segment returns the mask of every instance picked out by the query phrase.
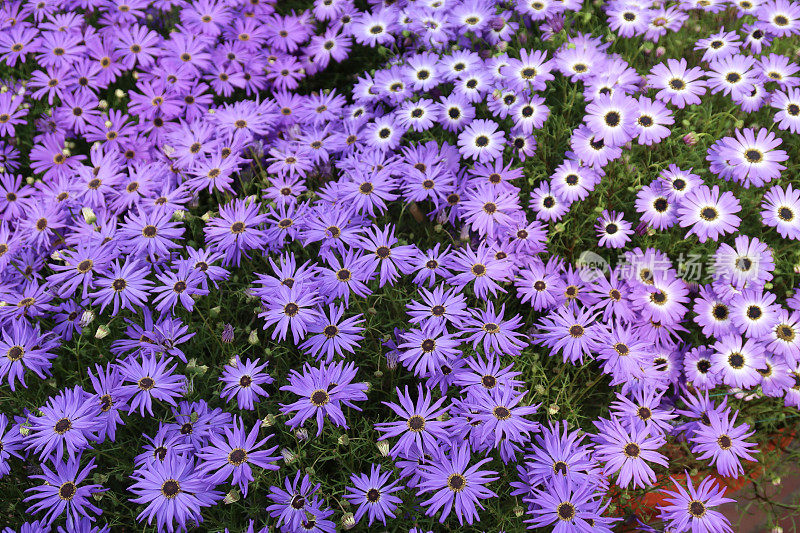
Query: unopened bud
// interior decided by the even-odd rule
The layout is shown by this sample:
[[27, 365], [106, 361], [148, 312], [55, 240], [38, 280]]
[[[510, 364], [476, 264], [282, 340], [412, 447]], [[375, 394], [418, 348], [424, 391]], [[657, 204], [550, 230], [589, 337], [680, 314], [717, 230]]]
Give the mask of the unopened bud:
[[119, 99], [121, 99], [125, 97], [126, 95], [125, 91], [124, 91], [120, 89], [116, 89], [115, 92], [115, 96]]
[[285, 464], [289, 464], [293, 463], [296, 459], [296, 455], [290, 450], [286, 448], [280, 449], [280, 453], [284, 460]]
[[223, 504], [230, 504], [239, 501], [241, 496], [237, 488], [235, 488], [228, 492], [223, 500]]
[[81, 209], [81, 213], [84, 219], [87, 224], [94, 224], [97, 219], [96, 215], [92, 208], [87, 206]]
[[92, 310], [87, 310], [82, 313], [79, 323], [79, 326], [83, 328], [91, 324], [94, 320], [96, 315]]
[[348, 512], [343, 515], [342, 520], [342, 528], [346, 530], [350, 530], [356, 525], [356, 521], [352, 512]]
[[308, 440], [309, 436], [308, 432], [305, 428], [301, 427], [297, 429], [296, 429], [294, 433], [296, 438], [300, 441], [303, 442]]
[[179, 209], [174, 212], [172, 216], [172, 220], [178, 222], [184, 221], [186, 217], [187, 213], [185, 210], [183, 210]]
[[251, 331], [248, 337], [248, 343], [251, 345], [257, 345], [259, 342], [258, 334], [256, 330], [252, 330], [254, 331]]
[[338, 439], [337, 441], [339, 446], [349, 446], [350, 441], [348, 436], [346, 435], [341, 435]]
[[96, 339], [102, 339], [109, 335], [110, 333], [110, 328], [106, 325], [100, 325], [97, 329], [95, 336]]
[[525, 510], [523, 506], [518, 505], [513, 508], [513, 512], [515, 516], [516, 517], [520, 517], [524, 514]]
[[376, 445], [381, 456], [385, 457], [389, 455], [390, 447], [390, 446], [389, 442], [385, 440], [381, 440], [376, 443]]
[[275, 422], [275, 416], [272, 414], [268, 414], [263, 420], [262, 418], [261, 426], [262, 428], [274, 426]]

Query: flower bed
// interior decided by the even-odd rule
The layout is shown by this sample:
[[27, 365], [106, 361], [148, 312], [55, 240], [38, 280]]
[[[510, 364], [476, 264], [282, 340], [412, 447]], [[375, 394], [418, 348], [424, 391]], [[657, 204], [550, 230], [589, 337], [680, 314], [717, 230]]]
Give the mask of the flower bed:
[[0, 4], [0, 490], [0, 523], [7, 531], [374, 531], [615, 531], [732, 531], [717, 507], [751, 479], [778, 473], [798, 453], [786, 447], [796, 432], [800, 399], [800, 196], [797, 175], [800, 87], [795, 51], [800, 33], [800, 4], [787, 1], [578, 2], [461, 0], [159, 0], [48, 0]]

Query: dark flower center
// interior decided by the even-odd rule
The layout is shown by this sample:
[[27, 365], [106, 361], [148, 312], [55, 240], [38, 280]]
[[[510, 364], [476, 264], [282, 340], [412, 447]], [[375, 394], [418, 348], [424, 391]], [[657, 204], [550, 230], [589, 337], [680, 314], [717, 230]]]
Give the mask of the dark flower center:
[[779, 26], [784, 26], [788, 25], [789, 21], [789, 20], [786, 16], [782, 15], [778, 15], [773, 18], [775, 24]]
[[484, 331], [491, 334], [496, 333], [500, 330], [499, 326], [495, 323], [488, 322], [483, 325], [482, 328]]
[[565, 476], [567, 475], [568, 467], [567, 463], [563, 461], [556, 461], [553, 465], [553, 469], [554, 473], [559, 474]]
[[738, 83], [741, 79], [741, 77], [738, 73], [734, 72], [729, 72], [725, 77], [726, 81], [731, 84], [733, 84]]
[[622, 343], [617, 343], [613, 346], [615, 350], [619, 355], [624, 356], [629, 354], [629, 348], [626, 344]]
[[704, 516], [706, 512], [706, 506], [701, 501], [694, 500], [689, 503], [688, 510], [691, 515], [696, 518], [700, 518]]
[[486, 389], [490, 389], [495, 387], [497, 384], [497, 380], [494, 376], [490, 375], [484, 375], [481, 379], [481, 383]]
[[763, 158], [763, 154], [758, 150], [754, 149], [750, 149], [745, 151], [744, 155], [746, 160], [750, 163], [756, 163], [760, 162]]
[[336, 275], [338, 280], [341, 282], [346, 282], [350, 280], [352, 276], [351, 271], [347, 269], [343, 268], [338, 271]]
[[511, 414], [510, 410], [503, 406], [498, 406], [493, 409], [493, 415], [499, 420], [506, 420], [510, 418]]
[[497, 205], [491, 202], [487, 202], [483, 207], [483, 211], [490, 215], [494, 214], [497, 210]]
[[234, 466], [238, 466], [244, 463], [247, 459], [247, 453], [244, 449], [240, 448], [234, 448], [228, 455], [228, 462]]
[[436, 345], [435, 340], [431, 339], [425, 339], [421, 344], [421, 348], [423, 352], [428, 353], [432, 352], [435, 348]]
[[728, 358], [728, 361], [731, 367], [738, 370], [744, 367], [745, 360], [742, 354], [737, 352], [731, 353]]
[[293, 303], [289, 303], [284, 306], [284, 312], [287, 316], [292, 317], [296, 316], [299, 312], [299, 308], [297, 304]]
[[733, 443], [732, 442], [729, 436], [725, 435], [721, 435], [717, 440], [718, 444], [722, 450], [727, 450], [731, 448]]
[[367, 491], [366, 496], [367, 501], [371, 503], [375, 503], [379, 501], [381, 497], [381, 495], [380, 491], [374, 488], [372, 488]]
[[471, 267], [471, 272], [476, 276], [481, 276], [485, 275], [486, 271], [486, 267], [482, 264], [479, 263], [475, 264]]
[[793, 210], [785, 206], [781, 206], [778, 210], [778, 217], [782, 220], [788, 222], [793, 220], [794, 214]]
[[484, 135], [479, 135], [475, 140], [475, 144], [476, 146], [481, 148], [486, 147], [489, 143], [489, 139], [488, 137]]
[[181, 491], [181, 487], [177, 480], [172, 479], [168, 479], [163, 483], [161, 487], [161, 491], [162, 495], [169, 499], [175, 498]]
[[658, 290], [650, 295], [650, 299], [652, 303], [659, 305], [663, 305], [667, 300], [666, 294], [662, 291]]
[[290, 503], [291, 507], [298, 510], [303, 508], [305, 505], [305, 500], [303, 496], [299, 495], [295, 495], [292, 499]]
[[686, 85], [684, 81], [675, 77], [668, 82], [669, 87], [672, 89], [677, 91], [685, 89]]
[[748, 318], [752, 320], [757, 320], [763, 315], [762, 311], [760, 307], [755, 305], [752, 305], [748, 307], [746, 314]]
[[723, 304], [719, 303], [714, 306], [712, 310], [712, 314], [714, 318], [721, 321], [727, 319], [729, 314], [727, 306]]
[[13, 362], [18, 361], [23, 358], [24, 352], [24, 348], [18, 345], [14, 345], [8, 350], [6, 355], [8, 359]]
[[156, 226], [152, 225], [145, 225], [142, 230], [142, 234], [143, 236], [148, 238], [152, 238], [156, 236], [158, 231]]
[[457, 473], [453, 473], [448, 477], [447, 484], [448, 487], [452, 492], [457, 493], [461, 492], [467, 485], [467, 481], [465, 477], [461, 474]]
[[640, 126], [645, 127], [651, 127], [654, 123], [654, 122], [653, 118], [647, 115], [641, 115], [638, 119], [637, 121]]
[[413, 432], [417, 432], [422, 431], [425, 427], [425, 420], [422, 416], [418, 415], [413, 415], [408, 419], [407, 424], [408, 428]]
[[568, 502], [563, 502], [558, 505], [557, 509], [557, 513], [560, 520], [565, 521], [571, 521], [575, 517], [576, 511], [575, 507], [572, 503]]
[[114, 404], [113, 400], [110, 394], [105, 394], [100, 397], [101, 412], [108, 412]]
[[112, 287], [115, 291], [119, 292], [125, 289], [127, 284], [125, 279], [119, 278], [112, 282]]
[[247, 375], [242, 375], [239, 381], [239, 385], [242, 387], [248, 387], [252, 384], [252, 380], [251, 376]]
[[628, 443], [624, 448], [624, 453], [627, 457], [631, 458], [635, 458], [639, 457], [640, 451], [641, 451], [639, 445], [635, 443]]
[[710, 360], [702, 359], [697, 362], [696, 367], [698, 371], [702, 374], [706, 374], [710, 370], [711, 366]]
[[615, 234], [618, 230], [618, 226], [617, 225], [613, 223], [609, 223], [606, 227], [606, 233], [610, 235], [611, 235]]
[[646, 407], [639, 407], [638, 412], [637, 410], [637, 415], [641, 420], [645, 421], [649, 420], [652, 416], [652, 413], [650, 409]]
[[793, 328], [785, 324], [781, 324], [776, 327], [775, 331], [776, 335], [780, 340], [787, 341], [792, 341], [795, 336], [795, 332]]
[[58, 494], [60, 499], [69, 501], [73, 498], [77, 491], [76, 484], [70, 481], [67, 481], [60, 486]]
[[584, 328], [580, 325], [577, 324], [573, 325], [569, 328], [569, 333], [571, 337], [576, 338], [583, 336], [584, 332]]
[[613, 290], [609, 291], [609, 296], [612, 300], [616, 301], [620, 301], [621, 299], [621, 295], [620, 291], [616, 289], [611, 289]]
[[181, 425], [180, 432], [183, 435], [191, 435], [193, 432], [193, 427], [192, 423], [188, 422]]
[[46, 229], [48, 225], [48, 221], [44, 218], [41, 218], [37, 221], [36, 226], [37, 230], [42, 231]]
[[231, 225], [231, 233], [236, 234], [240, 234], [244, 231], [246, 227], [244, 223], [240, 221], [238, 221]]
[[146, 376], [141, 378], [138, 382], [138, 387], [142, 390], [148, 390], [152, 389], [155, 385], [155, 381], [150, 377]]
[[800, 115], [800, 108], [797, 104], [791, 103], [787, 106], [787, 113], [791, 116], [796, 116]]
[[181, 293], [185, 291], [187, 287], [187, 285], [185, 281], [179, 281], [175, 283], [173, 287], [173, 291], [177, 293]]
[[325, 405], [329, 402], [330, 398], [329, 394], [323, 390], [319, 389], [314, 391], [310, 397], [311, 403], [316, 407], [321, 407]]
[[54, 429], [57, 434], [62, 435], [71, 429], [72, 425], [71, 421], [66, 418], [62, 418], [55, 423]]
[[615, 111], [610, 111], [605, 116], [605, 123], [611, 127], [615, 127], [619, 125], [621, 120], [621, 117], [619, 113]]
[[388, 258], [390, 256], [391, 252], [390, 248], [386, 246], [381, 246], [376, 249], [376, 254], [379, 258], [384, 259]]

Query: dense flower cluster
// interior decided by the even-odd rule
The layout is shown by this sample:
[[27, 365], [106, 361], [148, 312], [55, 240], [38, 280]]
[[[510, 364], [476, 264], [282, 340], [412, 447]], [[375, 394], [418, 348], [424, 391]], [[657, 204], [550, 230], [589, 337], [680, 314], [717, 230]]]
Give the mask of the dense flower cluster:
[[[726, 392], [774, 398], [775, 405], [800, 406], [800, 299], [771, 290], [789, 274], [780, 270], [775, 244], [800, 240], [800, 191], [781, 178], [789, 163], [789, 138], [800, 130], [800, 67], [773, 46], [800, 34], [800, 5], [785, 0], [645, 2], [613, 0], [596, 9], [620, 41], [578, 31], [583, 1], [402, 0], [393, 3], [316, 0], [306, 10], [289, 12], [275, 0], [16, 0], [0, 5], [0, 353], [1, 394], [16, 397], [36, 388], [41, 403], [0, 415], [0, 478], [25, 460], [30, 466], [26, 531], [109, 531], [103, 520], [104, 449], [134, 420], [159, 421], [150, 434], [134, 436], [140, 452], [127, 468], [127, 498], [139, 521], [172, 533], [201, 525], [208, 510], [239, 497], [256, 502], [263, 512], [248, 531], [271, 525], [283, 532], [326, 532], [405, 519], [478, 523], [485, 507], [520, 502], [518, 527], [549, 527], [558, 532], [612, 531], [620, 513], [609, 507], [612, 489], [648, 488], [677, 475], [664, 449], [669, 440], [684, 440], [696, 460], [723, 476], [738, 477], [758, 458], [753, 428], [725, 398]], [[279, 379], [268, 353], [239, 354], [218, 366], [218, 390], [194, 390], [193, 377], [205, 358], [187, 349], [208, 321], [196, 307], [243, 279], [247, 287], [235, 297], [259, 304], [250, 322], [266, 330], [268, 339], [301, 355]], [[337, 498], [353, 510], [340, 515], [320, 477], [272, 439], [290, 433], [300, 441], [345, 433], [368, 407], [383, 417], [369, 420], [387, 460], [360, 465]], [[635, 185], [620, 173], [640, 145], [656, 151], [689, 111], [712, 101], [739, 117], [727, 136], [709, 141], [703, 169], [647, 159], [649, 183], [637, 183], [631, 205], [611, 201], [613, 182]], [[549, 354], [559, 368], [591, 366], [614, 395], [603, 415], [580, 429], [539, 403], [523, 366], [534, 353]], [[675, 531], [731, 531], [728, 520], [712, 507], [731, 501], [711, 476], [694, 484], [687, 473], [668, 493], [657, 520]], [[553, 254], [553, 239], [601, 187], [607, 200], [593, 213], [593, 250], [620, 250], [612, 268], [590, 268]], [[673, 234], [710, 252], [711, 273], [696, 284], [685, 281], [681, 265], [646, 238]], [[700, 27], [695, 59], [665, 57], [664, 42], [703, 15], [727, 11], [746, 21], [733, 28]], [[358, 74], [351, 88], [303, 89], [363, 48], [388, 60]], [[372, 297], [408, 287], [405, 327], [389, 331], [370, 319]], [[377, 403], [362, 342], [378, 338], [385, 349], [381, 366], [407, 385], [386, 387]], [[564, 123], [563, 146], [538, 146], [541, 133], [570, 108], [579, 108], [579, 122]], [[646, 66], [630, 63], [610, 45], [631, 39], [648, 51]], [[88, 366], [81, 341], [109, 336], [105, 362]], [[226, 324], [219, 345], [233, 342], [245, 324]], [[739, 233], [747, 218], [761, 220], [758, 236]], [[52, 376], [61, 380], [54, 391], [38, 387]], [[519, 474], [511, 480], [499, 474], [508, 465]], [[400, 227], [414, 218], [416, 238]], [[702, 333], [700, 344], [687, 342], [691, 331]], [[64, 382], [63, 371], [84, 364]]]

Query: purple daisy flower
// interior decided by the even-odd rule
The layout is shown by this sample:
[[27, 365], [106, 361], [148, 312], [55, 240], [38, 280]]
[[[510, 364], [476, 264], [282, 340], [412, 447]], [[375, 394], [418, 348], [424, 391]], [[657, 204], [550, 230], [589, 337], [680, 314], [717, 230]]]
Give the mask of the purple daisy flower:
[[13, 319], [0, 330], [0, 353], [4, 356], [0, 360], [0, 377], [7, 380], [12, 392], [14, 392], [16, 380], [26, 387], [24, 376], [27, 370], [34, 372], [39, 378], [43, 379], [50, 373], [51, 361], [57, 357], [52, 351], [59, 345], [57, 338], [41, 334], [38, 323], [34, 328], [25, 320]]
[[254, 402], [259, 402], [261, 397], [266, 398], [270, 396], [260, 385], [270, 384], [275, 380], [265, 372], [268, 362], [260, 363], [260, 359], [252, 360], [248, 358], [243, 363], [237, 354], [231, 364], [224, 366], [222, 376], [218, 379], [225, 384], [220, 393], [221, 397], [229, 401], [235, 396], [237, 400], [238, 409], [254, 410]]
[[556, 477], [541, 489], [536, 489], [532, 495], [522, 499], [529, 505], [529, 514], [534, 515], [526, 522], [537, 528], [554, 524], [553, 533], [583, 532], [596, 531], [596, 522], [600, 515], [594, 501], [596, 497], [594, 487], [587, 483], [578, 485], [569, 478], [563, 477]]
[[691, 476], [687, 472], [685, 477], [686, 481], [686, 487], [671, 478], [675, 486], [676, 491], [664, 490], [660, 491], [666, 495], [664, 503], [658, 506], [659, 513], [659, 519], [667, 523], [669, 527], [679, 531], [690, 531], [694, 533], [733, 533], [728, 520], [722, 513], [711, 508], [722, 504], [735, 502], [735, 500], [723, 497], [726, 488], [719, 488], [718, 484], [710, 477], [704, 478], [695, 489], [693, 485]]
[[465, 342], [472, 342], [473, 348], [477, 349], [478, 345], [482, 345], [484, 354], [488, 355], [494, 352], [501, 354], [520, 355], [522, 350], [527, 344], [523, 339], [523, 335], [514, 330], [521, 327], [523, 321], [521, 315], [516, 315], [509, 320], [505, 320], [505, 304], [502, 305], [499, 311], [495, 312], [494, 304], [490, 299], [487, 303], [487, 310], [471, 310], [472, 317], [464, 321], [461, 327]]
[[278, 342], [284, 340], [290, 327], [294, 343], [298, 344], [305, 336], [308, 328], [311, 324], [319, 319], [319, 314], [315, 306], [317, 301], [317, 295], [309, 291], [307, 286], [303, 284], [296, 284], [291, 287], [280, 286], [264, 304], [265, 311], [258, 315], [265, 320], [264, 329], [274, 325], [272, 339], [278, 338]]
[[465, 521], [470, 525], [479, 517], [477, 509], [484, 509], [479, 500], [498, 497], [496, 493], [485, 487], [487, 483], [499, 479], [494, 471], [479, 469], [492, 459], [483, 459], [470, 466], [469, 463], [471, 455], [469, 446], [463, 445], [447, 453], [439, 450], [437, 459], [430, 464], [423, 464], [420, 470], [421, 481], [418, 487], [420, 493], [435, 492], [430, 498], [421, 504], [426, 507], [426, 515], [433, 516], [441, 510], [439, 522], [443, 524], [453, 509], [461, 525]]
[[223, 261], [224, 266], [232, 265], [239, 266], [242, 256], [249, 258], [247, 251], [263, 247], [266, 243], [264, 231], [258, 228], [267, 220], [267, 216], [259, 213], [260, 204], [256, 202], [248, 203], [244, 200], [237, 199], [220, 207], [219, 216], [211, 219], [203, 229], [207, 245], [214, 250], [225, 254]]
[[346, 418], [339, 404], [361, 411], [362, 410], [351, 402], [367, 400], [366, 383], [352, 383], [358, 368], [352, 363], [339, 362], [331, 365], [322, 365], [316, 369], [305, 363], [302, 374], [292, 369], [288, 378], [289, 384], [280, 388], [302, 397], [294, 403], [287, 405], [281, 404], [281, 413], [286, 414], [297, 412], [285, 423], [293, 428], [299, 427], [308, 419], [315, 416], [318, 428], [317, 435], [321, 435], [326, 415], [337, 426], [348, 428]]
[[303, 531], [299, 529], [313, 520], [322, 518], [319, 508], [313, 505], [316, 499], [312, 500], [312, 496], [319, 489], [320, 483], [312, 486], [307, 473], [301, 478], [302, 471], [297, 471], [293, 481], [287, 476], [284, 480], [285, 490], [276, 486], [271, 486], [267, 497], [274, 503], [266, 508], [272, 518], [277, 519], [277, 526], [285, 526], [294, 531]]
[[643, 425], [638, 427], [634, 426], [626, 430], [617, 418], [613, 418], [609, 421], [602, 419], [594, 423], [599, 432], [592, 438], [596, 443], [596, 458], [606, 464], [604, 471], [606, 475], [618, 472], [617, 483], [621, 488], [629, 488], [632, 482], [634, 487], [645, 488], [655, 483], [656, 475], [647, 462], [651, 462], [666, 467], [668, 463], [667, 458], [656, 451], [667, 442], [662, 435], [652, 435]]
[[17, 426], [10, 425], [7, 416], [0, 412], [0, 479], [8, 474], [11, 469], [9, 462], [10, 457], [23, 458], [19, 451], [25, 448], [22, 437]]
[[36, 452], [42, 461], [54, 457], [56, 462], [60, 463], [65, 454], [71, 459], [79, 455], [81, 451], [90, 447], [90, 441], [97, 441], [97, 434], [105, 424], [98, 416], [101, 410], [94, 398], [77, 385], [74, 389], [65, 389], [57, 395], [49, 398], [44, 406], [39, 408], [41, 416], [29, 416], [29, 434], [26, 439], [26, 450]]
[[324, 359], [325, 364], [330, 364], [336, 355], [340, 357], [345, 357], [345, 352], [353, 353], [359, 342], [364, 337], [359, 334], [365, 329], [360, 325], [364, 322], [361, 314], [343, 319], [346, 306], [331, 304], [327, 313], [321, 310], [316, 321], [308, 325], [308, 330], [312, 335], [300, 345], [301, 349], [313, 356], [319, 361]]
[[273, 435], [269, 435], [263, 439], [258, 440], [258, 433], [262, 425], [258, 421], [248, 433], [239, 417], [235, 417], [232, 424], [224, 426], [224, 439], [221, 435], [209, 434], [209, 444], [198, 451], [197, 457], [203, 461], [198, 467], [198, 474], [210, 475], [210, 483], [217, 484], [232, 479], [232, 483], [238, 485], [243, 496], [247, 495], [249, 483], [254, 480], [251, 465], [255, 465], [267, 470], [278, 470], [279, 468], [275, 463], [282, 457], [271, 455], [277, 450], [277, 446], [263, 450], [259, 450]]
[[678, 209], [679, 222], [681, 227], [691, 227], [686, 236], [693, 234], [697, 235], [699, 241], [703, 243], [708, 239], [716, 240], [718, 236], [735, 231], [738, 227], [741, 220], [736, 214], [741, 210], [741, 205], [732, 192], [727, 191], [720, 194], [719, 188], [716, 184], [710, 190], [707, 186], [703, 185], [688, 194], [682, 201]]
[[396, 518], [394, 512], [402, 501], [399, 497], [392, 495], [405, 487], [398, 485], [398, 480], [387, 484], [392, 472], [381, 472], [381, 466], [373, 464], [370, 469], [370, 474], [350, 475], [350, 481], [353, 485], [346, 488], [345, 498], [352, 504], [358, 506], [354, 518], [357, 523], [367, 513], [369, 518], [368, 527], [376, 520], [381, 522], [386, 526], [386, 518]]
[[792, 184], [788, 184], [785, 189], [778, 186], [773, 187], [765, 194], [761, 205], [762, 211], [761, 213], [764, 225], [774, 227], [782, 237], [795, 240], [800, 240], [800, 190], [792, 188]]
[[121, 266], [118, 260], [111, 264], [110, 272], [102, 275], [94, 282], [98, 290], [88, 295], [92, 297], [94, 305], [100, 304], [101, 313], [113, 301], [113, 316], [117, 315], [121, 308], [135, 312], [146, 304], [148, 297], [148, 291], [152, 286], [152, 282], [146, 279], [150, 272], [150, 267], [134, 259], [125, 261]]
[[457, 250], [453, 259], [453, 268], [457, 273], [447, 280], [450, 285], [461, 288], [472, 282], [475, 295], [481, 299], [485, 299], [489, 293], [496, 297], [497, 291], [506, 292], [497, 282], [510, 280], [511, 275], [507, 261], [495, 259], [486, 244], [482, 241], [477, 250], [465, 248]]
[[437, 419], [447, 412], [448, 407], [442, 407], [447, 398], [443, 397], [432, 403], [431, 391], [423, 391], [422, 385], [418, 385], [418, 395], [416, 404], [412, 401], [406, 385], [404, 394], [397, 388], [399, 405], [392, 402], [381, 402], [405, 420], [396, 422], [383, 422], [375, 424], [375, 429], [383, 433], [379, 440], [400, 436], [399, 440], [389, 452], [392, 457], [397, 457], [401, 453], [407, 457], [413, 450], [421, 454], [431, 453], [439, 448], [439, 442], [445, 442], [449, 441], [448, 422]]
[[42, 485], [26, 489], [26, 492], [35, 492], [31, 495], [26, 497], [23, 501], [36, 501], [25, 512], [32, 513], [47, 510], [44, 519], [47, 524], [52, 524], [54, 520], [66, 512], [67, 517], [66, 524], [68, 529], [77, 528], [82, 516], [93, 522], [94, 518], [90, 514], [99, 514], [103, 511], [91, 503], [90, 496], [105, 491], [100, 485], [94, 484], [79, 486], [96, 466], [92, 458], [82, 470], [80, 466], [80, 454], [76, 457], [72, 457], [65, 463], [60, 460], [55, 461], [53, 471], [45, 464], [41, 464], [42, 474], [31, 475], [30, 478], [42, 480]]
[[583, 360], [584, 355], [589, 355], [595, 341], [596, 329], [593, 325], [596, 316], [591, 309], [581, 309], [576, 306], [560, 307], [553, 315], [542, 317], [536, 325], [543, 332], [534, 334], [534, 338], [538, 344], [548, 347], [554, 352], [561, 351], [564, 363], [568, 361], [574, 364]]
[[459, 134], [458, 139], [459, 151], [464, 158], [473, 159], [481, 163], [496, 159], [502, 152], [504, 141], [504, 135], [502, 131], [498, 131], [498, 127], [496, 123], [490, 120], [478, 119], [480, 120], [474, 120]]
[[744, 440], [755, 433], [755, 431], [747, 432], [750, 427], [746, 422], [735, 427], [738, 410], [731, 416], [729, 409], [722, 412], [714, 411], [708, 411], [709, 424], [699, 424], [689, 439], [692, 444], [692, 452], [698, 455], [699, 460], [710, 460], [711, 465], [715, 466], [719, 474], [728, 477], [737, 477], [744, 474], [744, 470], [740, 460], [756, 461], [752, 454], [758, 450], [752, 450], [757, 444]]
[[705, 74], [701, 68], [695, 67], [687, 70], [687, 62], [685, 58], [679, 59], [668, 59], [666, 64], [662, 63], [653, 67], [648, 77], [648, 85], [658, 90], [656, 97], [663, 101], [671, 103], [682, 110], [686, 105], [696, 105], [702, 103], [700, 98], [706, 91], [706, 83], [702, 79]]
[[400, 362], [407, 368], [414, 371], [417, 376], [438, 372], [449, 360], [458, 357], [462, 352], [458, 349], [461, 343], [458, 334], [451, 334], [442, 326], [428, 321], [419, 329], [415, 329], [403, 334], [402, 338], [404, 342], [398, 345], [399, 357]]
[[176, 529], [176, 523], [184, 531], [190, 523], [203, 523], [201, 508], [212, 506], [222, 499], [222, 494], [214, 489], [206, 476], [195, 468], [194, 460], [188, 455], [179, 455], [175, 453], [168, 453], [162, 461], [149, 462], [137, 469], [131, 477], [136, 482], [128, 489], [137, 496], [130, 501], [147, 506], [136, 518], [141, 521], [146, 517], [149, 525], [155, 516], [159, 530], [171, 533]]
[[120, 363], [120, 372], [125, 381], [134, 383], [120, 386], [120, 391], [130, 398], [129, 414], [138, 409], [142, 417], [146, 411], [153, 417], [152, 404], [153, 399], [164, 401], [173, 406], [177, 405], [175, 399], [183, 396], [186, 377], [174, 374], [177, 363], [168, 368], [168, 365], [173, 361], [171, 357], [160, 358], [155, 355], [142, 355], [141, 360], [132, 356]]

